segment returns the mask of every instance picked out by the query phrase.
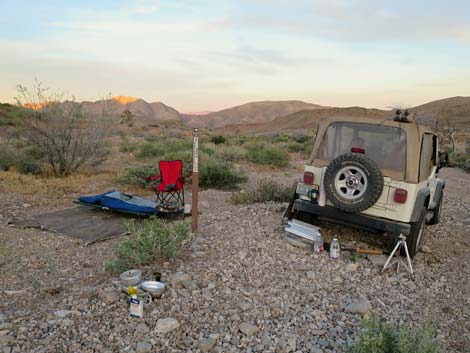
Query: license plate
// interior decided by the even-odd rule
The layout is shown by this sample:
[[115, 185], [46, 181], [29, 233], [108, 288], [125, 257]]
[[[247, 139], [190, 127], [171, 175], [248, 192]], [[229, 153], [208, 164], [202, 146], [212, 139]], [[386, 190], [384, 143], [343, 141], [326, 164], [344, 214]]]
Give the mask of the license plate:
[[316, 195], [318, 193], [318, 189], [319, 189], [318, 185], [312, 185], [298, 184], [297, 186], [296, 193], [300, 195], [303, 195], [311, 197], [312, 195]]

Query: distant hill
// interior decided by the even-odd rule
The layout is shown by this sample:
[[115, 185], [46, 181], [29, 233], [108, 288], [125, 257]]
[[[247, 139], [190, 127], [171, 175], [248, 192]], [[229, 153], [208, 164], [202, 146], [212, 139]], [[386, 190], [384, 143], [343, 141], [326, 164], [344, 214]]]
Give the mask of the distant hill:
[[303, 110], [281, 117], [272, 120], [274, 121], [255, 124], [241, 125], [232, 125], [224, 127], [223, 131], [230, 133], [235, 132], [251, 132], [258, 133], [270, 131], [302, 130], [316, 128], [320, 120], [324, 118], [331, 117], [377, 117], [387, 119], [393, 118], [393, 113], [394, 112], [376, 109], [370, 109], [359, 107], [349, 107], [345, 108], [321, 108], [317, 109]]
[[442, 127], [449, 125], [458, 130], [470, 131], [470, 97], [458, 97], [460, 96], [433, 101], [410, 109], [411, 112], [416, 113], [416, 119], [418, 123], [431, 126], [436, 128], [436, 123]]
[[107, 116], [113, 118], [120, 119], [121, 115], [125, 110], [129, 110], [135, 118], [137, 123], [145, 125], [150, 125], [155, 124], [161, 121], [176, 120], [181, 121], [182, 117], [177, 110], [162, 103], [161, 102], [149, 103], [141, 99], [133, 97], [118, 96], [113, 98], [94, 102], [90, 102], [86, 101], [82, 103], [85, 112], [100, 116], [101, 115]]
[[[351, 117], [376, 117], [390, 119], [394, 117], [395, 110], [388, 110], [372, 109], [360, 107], [349, 107], [343, 108], [331, 107], [325, 108], [321, 107], [319, 108], [301, 110], [269, 121], [247, 124], [232, 124], [218, 128], [222, 132], [251, 132], [255, 133], [316, 128], [321, 118], [346, 116]], [[453, 97], [427, 103], [413, 108], [408, 109], [414, 115], [417, 122], [434, 128], [450, 126], [454, 128], [458, 131], [470, 131], [470, 97]]]
[[238, 125], [268, 122], [280, 117], [306, 109], [311, 109], [326, 108], [319, 105], [297, 101], [264, 101], [260, 102], [254, 102], [241, 105], [200, 116], [187, 116], [186, 123], [192, 127], [199, 127], [220, 128], [229, 125]]

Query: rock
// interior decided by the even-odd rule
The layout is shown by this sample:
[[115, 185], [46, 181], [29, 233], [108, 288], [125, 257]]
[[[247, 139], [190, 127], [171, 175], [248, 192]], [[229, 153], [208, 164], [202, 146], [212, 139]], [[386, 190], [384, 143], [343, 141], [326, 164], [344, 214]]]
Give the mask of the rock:
[[368, 259], [374, 266], [379, 267], [377, 266], [383, 267], [388, 258], [387, 256], [382, 254], [383, 255], [370, 255], [369, 254]]
[[62, 319], [70, 315], [75, 315], [80, 313], [78, 311], [70, 310], [58, 310], [54, 312], [54, 314], [55, 316]]
[[369, 312], [372, 308], [370, 301], [366, 300], [361, 300], [359, 301], [355, 301], [348, 305], [345, 309], [346, 312], [356, 314], [365, 314]]
[[176, 319], [172, 318], [165, 318], [163, 319], [159, 319], [156, 324], [155, 331], [158, 333], [168, 333], [176, 329], [180, 326], [179, 322]]
[[15, 338], [13, 336], [9, 335], [2, 335], [4, 336], [0, 336], [0, 346], [10, 344], [15, 342]]
[[103, 301], [105, 304], [110, 305], [115, 303], [119, 301], [119, 297], [116, 293], [112, 292], [105, 291], [103, 290], [99, 290], [97, 294], [101, 301]]
[[184, 282], [188, 282], [192, 279], [191, 275], [181, 272], [177, 272], [171, 277], [170, 282], [176, 285], [180, 284]]
[[201, 209], [209, 209], [210, 207], [210, 203], [207, 201], [199, 201], [199, 205]]
[[314, 271], [307, 271], [306, 274], [307, 278], [310, 279], [315, 279], [316, 277], [316, 272]]
[[240, 260], [241, 260], [245, 259], [248, 255], [248, 251], [245, 249], [244, 249], [239, 252], [239, 256]]
[[357, 271], [358, 265], [359, 264], [355, 263], [351, 262], [352, 263], [348, 263], [345, 267], [345, 271], [348, 272], [353, 272]]
[[270, 340], [270, 338], [268, 334], [264, 334], [262, 338], [261, 339], [260, 343], [255, 346], [255, 350], [260, 351], [264, 351], [269, 344]]
[[258, 327], [248, 322], [245, 322], [239, 325], [239, 330], [247, 336], [251, 336], [257, 332], [258, 331]]
[[148, 342], [141, 342], [143, 341], [139, 342], [138, 341], [135, 352], [138, 353], [146, 353], [151, 352], [152, 348], [152, 345]]
[[148, 326], [143, 322], [140, 322], [136, 327], [136, 332], [144, 334], [148, 333], [150, 330]]
[[307, 271], [311, 269], [313, 267], [310, 265], [311, 266], [307, 265], [298, 264], [294, 265], [294, 270], [297, 271], [301, 272], [303, 271]]
[[428, 254], [432, 252], [432, 251], [430, 247], [426, 245], [423, 245], [421, 249], [422, 252]]
[[312, 335], [319, 336], [324, 335], [326, 332], [326, 330], [320, 329], [315, 329], [311, 331]]
[[204, 338], [198, 341], [198, 347], [201, 351], [202, 352], [208, 352], [214, 347], [216, 343], [216, 339], [211, 337], [207, 338]]
[[287, 347], [290, 352], [294, 352], [296, 350], [297, 342], [297, 338], [295, 336], [291, 335], [287, 340]]

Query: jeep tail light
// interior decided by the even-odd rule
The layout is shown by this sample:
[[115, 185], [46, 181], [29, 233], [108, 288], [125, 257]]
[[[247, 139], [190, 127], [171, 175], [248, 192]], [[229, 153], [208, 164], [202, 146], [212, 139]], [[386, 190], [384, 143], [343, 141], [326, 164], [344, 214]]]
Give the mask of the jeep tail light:
[[351, 150], [352, 153], [358, 153], [365, 154], [365, 149], [357, 147], [352, 147]]
[[303, 181], [303, 183], [308, 184], [313, 184], [314, 182], [314, 174], [311, 172], [304, 172]]
[[407, 191], [408, 190], [397, 188], [394, 194], [394, 201], [398, 203], [405, 203], [407, 199]]

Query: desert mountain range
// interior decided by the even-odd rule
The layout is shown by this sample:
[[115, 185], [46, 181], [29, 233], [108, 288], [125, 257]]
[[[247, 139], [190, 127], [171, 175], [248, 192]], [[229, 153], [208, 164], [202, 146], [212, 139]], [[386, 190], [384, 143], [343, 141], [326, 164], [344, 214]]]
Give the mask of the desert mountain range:
[[[373, 116], [383, 118], [393, 118], [394, 110], [384, 110], [359, 107], [331, 107], [294, 100], [252, 102], [215, 112], [191, 113], [180, 113], [175, 109], [161, 102], [150, 103], [140, 98], [124, 96], [118, 96], [113, 98], [92, 102], [86, 101], [82, 102], [83, 109], [88, 113], [95, 115], [106, 115], [118, 121], [124, 111], [129, 110], [134, 117], [136, 124], [143, 126], [156, 125], [165, 121], [179, 121], [188, 126], [212, 129], [227, 132], [261, 132], [308, 129], [316, 127], [320, 119], [326, 117], [355, 116]], [[457, 130], [470, 132], [470, 97], [451, 97], [408, 108], [418, 122], [432, 127], [441, 126], [451, 126]]]

